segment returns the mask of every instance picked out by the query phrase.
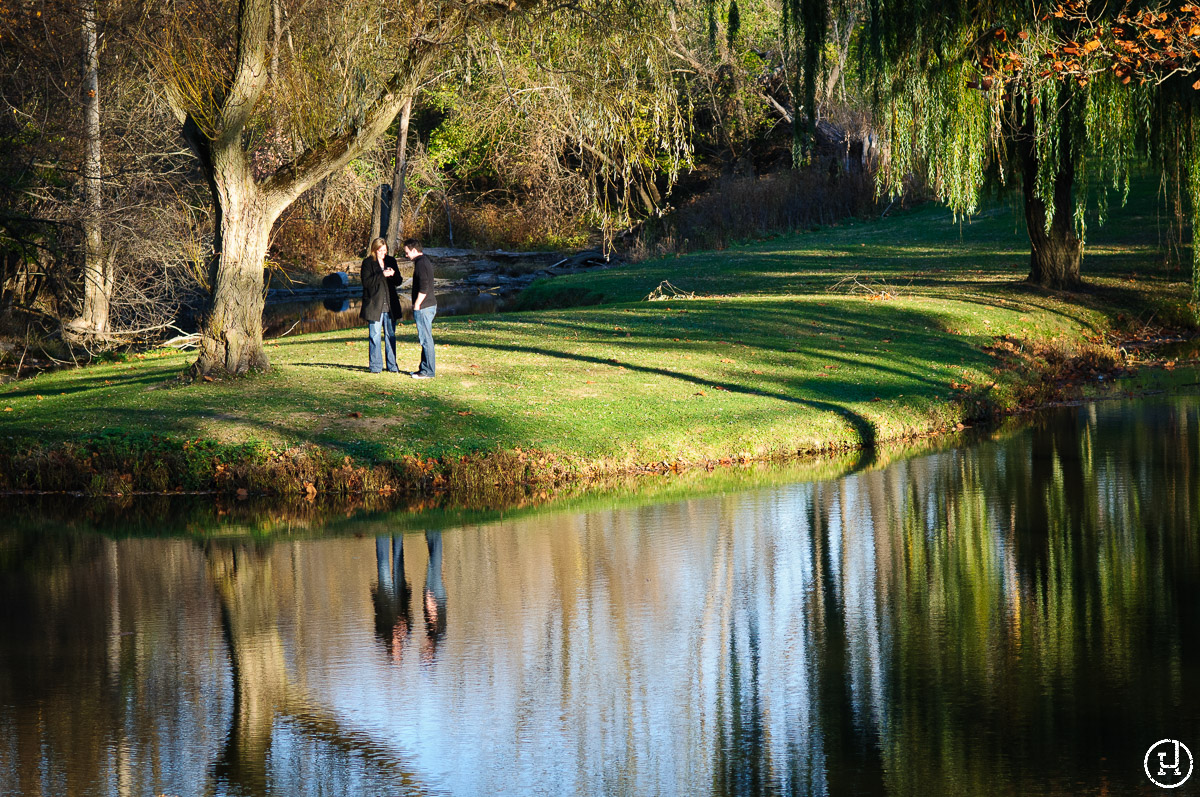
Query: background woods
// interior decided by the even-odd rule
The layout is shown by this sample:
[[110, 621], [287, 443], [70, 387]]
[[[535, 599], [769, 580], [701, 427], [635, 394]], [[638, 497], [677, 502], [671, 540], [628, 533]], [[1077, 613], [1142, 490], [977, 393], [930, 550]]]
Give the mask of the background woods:
[[123, 341], [164, 331], [196, 284], [188, 266], [203, 225], [190, 175], [192, 161], [181, 148], [169, 114], [146, 77], [139, 41], [148, 20], [133, 2], [60, 2], [7, 4], [0, 12], [0, 61], [3, 65], [3, 110], [0, 120], [0, 254], [2, 258], [0, 324], [11, 335], [33, 320], [50, 326], [65, 323], [69, 332]]
[[516, 249], [576, 249], [606, 241], [638, 257], [725, 246], [734, 241], [870, 214], [929, 194], [970, 215], [992, 187], [1015, 189], [1030, 236], [1030, 282], [1055, 290], [1081, 286], [1087, 221], [1102, 222], [1111, 189], [1124, 196], [1132, 172], [1148, 167], [1163, 179], [1164, 258], [1185, 258], [1199, 181], [1194, 150], [1196, 6], [1096, 9], [1077, 3], [1054, 5], [1035, 16], [1021, 3], [975, 7], [950, 0], [692, 0], [667, 4], [636, 0], [392, 3], [315, 0], [22, 0], [0, 7], [0, 321], [0, 359], [17, 360], [33, 341], [45, 354], [65, 360], [176, 335], [193, 315], [201, 329], [196, 375], [269, 367], [261, 339], [264, 289], [272, 269], [320, 275], [356, 258], [372, 231], [372, 202], [383, 185], [396, 197], [387, 235], [417, 234], [434, 244]]

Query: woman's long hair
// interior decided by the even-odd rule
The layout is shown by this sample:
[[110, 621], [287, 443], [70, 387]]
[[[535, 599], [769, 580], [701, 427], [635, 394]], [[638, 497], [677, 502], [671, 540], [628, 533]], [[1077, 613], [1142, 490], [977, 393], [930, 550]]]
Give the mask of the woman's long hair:
[[386, 245], [387, 241], [384, 237], [376, 237], [371, 243], [369, 247], [369, 256], [375, 259], [377, 251], [382, 247]]

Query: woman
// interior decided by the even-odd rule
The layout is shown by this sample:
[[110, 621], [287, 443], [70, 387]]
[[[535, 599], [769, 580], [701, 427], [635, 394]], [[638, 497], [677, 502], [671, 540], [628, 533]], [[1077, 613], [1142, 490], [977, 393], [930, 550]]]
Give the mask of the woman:
[[388, 254], [386, 240], [380, 236], [371, 242], [368, 256], [362, 261], [360, 275], [363, 291], [362, 306], [360, 317], [368, 323], [369, 369], [372, 374], [382, 372], [384, 358], [381, 354], [381, 342], [386, 356], [387, 371], [399, 373], [396, 358], [394, 325], [400, 317], [400, 302], [395, 289], [400, 280], [396, 260]]

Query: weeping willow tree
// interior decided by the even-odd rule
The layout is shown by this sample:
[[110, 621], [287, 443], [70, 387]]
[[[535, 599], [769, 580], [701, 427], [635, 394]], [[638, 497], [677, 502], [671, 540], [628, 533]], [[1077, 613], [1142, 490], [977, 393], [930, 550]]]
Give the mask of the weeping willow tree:
[[[1097, 10], [1070, 0], [1049, 7], [1038, 20], [1016, 20], [1012, 27], [993, 30], [990, 50], [976, 60], [983, 77], [979, 86], [994, 93], [993, 104], [1002, 102], [1016, 88], [1026, 99], [1026, 115], [1033, 158], [1044, 166], [1034, 174], [1028, 167], [1030, 156], [1020, 151], [1027, 173], [1024, 178], [1031, 239], [1037, 249], [1036, 222], [1042, 220], [1047, 230], [1066, 223], [1066, 211], [1072, 207], [1068, 176], [1075, 176], [1074, 227], [1082, 236], [1091, 180], [1128, 192], [1130, 166], [1136, 161], [1147, 162], [1159, 170], [1173, 212], [1171, 241], [1181, 242], [1189, 205], [1193, 235], [1200, 225], [1200, 156], [1196, 148], [1200, 131], [1200, 54], [1195, 46], [1200, 35], [1200, 6], [1172, 3], [1149, 8], [1129, 3]], [[1192, 309], [1200, 320], [1200, 251], [1193, 245]], [[1029, 217], [1030, 184], [1038, 202], [1060, 211], [1052, 220]], [[1107, 193], [1096, 192], [1100, 221], [1104, 221]], [[1059, 166], [1051, 183], [1049, 164]], [[1057, 119], [1049, 103], [1057, 99]]]
[[[1130, 5], [1094, 8], [1071, 0], [1038, 8], [1016, 0], [979, 4], [950, 0], [868, 0], [859, 34], [862, 76], [873, 101], [886, 155], [879, 174], [880, 190], [896, 193], [910, 174], [924, 174], [938, 197], [959, 213], [974, 213], [987, 180], [1020, 186], [1031, 248], [1029, 282], [1049, 288], [1070, 289], [1080, 285], [1086, 208], [1093, 201], [1103, 222], [1109, 189], [1127, 195], [1131, 163], [1149, 158], [1181, 197], [1200, 197], [1200, 157], [1193, 145], [1200, 131], [1195, 74], [1200, 58], [1192, 34], [1200, 20], [1200, 8], [1187, 4], [1134, 10]], [[783, 0], [784, 23], [795, 65], [793, 95], [803, 98], [806, 114], [796, 114], [795, 138], [800, 152], [815, 139], [815, 94], [830, 13], [829, 0]], [[1194, 302], [1200, 307], [1200, 258], [1194, 258]], [[1193, 229], [1200, 221], [1197, 201], [1179, 202], [1191, 206]], [[833, 0], [847, 6], [855, 0]]]
[[1037, 21], [1023, 4], [976, 6], [949, 0], [880, 0], [872, 4], [869, 28], [873, 86], [889, 154], [880, 173], [881, 188], [898, 193], [907, 174], [924, 173], [937, 196], [959, 213], [974, 213], [988, 173], [1004, 181], [1019, 180], [1024, 198], [1026, 222], [1031, 244], [1030, 281], [1051, 288], [1075, 288], [1080, 281], [1082, 193], [1076, 191], [1076, 175], [1088, 172], [1092, 154], [1102, 156], [1110, 151], [1102, 146], [1098, 153], [1087, 133], [1102, 129], [1105, 121], [1090, 113], [1098, 104], [1089, 101], [1090, 87], [1050, 81], [1040, 82], [1006, 74], [986, 75], [991, 60], [1005, 58], [997, 46], [1005, 29]]
[[[817, 82], [823, 67], [823, 56], [829, 31], [830, 7], [829, 0], [782, 0], [783, 48], [788, 65], [792, 96], [796, 106], [792, 116], [793, 136], [793, 163], [798, 166], [811, 160], [816, 139], [817, 113]], [[855, 5], [857, 0], [840, 0], [845, 5]]]
[[199, 357], [193, 371], [198, 375], [267, 369], [269, 363], [262, 344], [263, 268], [270, 231], [282, 212], [305, 191], [364, 152], [385, 133], [406, 102], [421, 89], [438, 59], [470, 30], [526, 10], [535, 0], [502, 3], [491, 0], [438, 0], [380, 5], [358, 0], [293, 3], [282, 0], [172, 0], [164, 10], [161, 29], [148, 42], [153, 63], [212, 192], [216, 232], [208, 278], [211, 298], [201, 329]]

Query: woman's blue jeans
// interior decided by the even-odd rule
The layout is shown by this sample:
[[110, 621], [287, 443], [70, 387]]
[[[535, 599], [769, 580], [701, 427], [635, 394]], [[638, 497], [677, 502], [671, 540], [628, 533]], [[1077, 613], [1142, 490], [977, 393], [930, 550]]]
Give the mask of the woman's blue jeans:
[[[388, 312], [383, 312], [379, 321], [373, 322], [368, 320], [369, 362], [369, 370], [373, 373], [381, 373], [383, 366], [383, 355], [386, 354], [387, 370], [391, 372], [398, 372], [396, 357], [394, 325], [393, 320]], [[383, 352], [381, 352], [381, 341], [383, 345]]]

